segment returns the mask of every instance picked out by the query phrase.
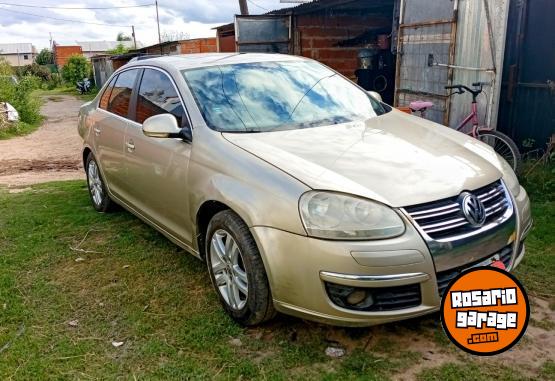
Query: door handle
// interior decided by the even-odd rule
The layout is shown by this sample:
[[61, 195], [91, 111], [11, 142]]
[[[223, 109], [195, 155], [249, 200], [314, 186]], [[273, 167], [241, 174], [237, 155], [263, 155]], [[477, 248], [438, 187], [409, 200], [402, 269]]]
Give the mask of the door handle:
[[128, 152], [133, 152], [135, 150], [135, 146], [133, 141], [131, 140], [127, 142], [126, 141], [126, 145]]
[[101, 131], [100, 129], [95, 127], [96, 128], [93, 128], [95, 135], [98, 136], [100, 135]]

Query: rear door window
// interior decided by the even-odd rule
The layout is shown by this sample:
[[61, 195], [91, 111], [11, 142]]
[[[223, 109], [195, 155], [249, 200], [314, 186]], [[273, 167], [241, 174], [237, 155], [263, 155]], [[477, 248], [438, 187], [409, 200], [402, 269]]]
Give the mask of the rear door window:
[[152, 116], [167, 113], [174, 115], [177, 120], [178, 126], [185, 127], [186, 122], [185, 111], [176, 89], [172, 82], [166, 74], [157, 70], [147, 68], [144, 71], [138, 93], [135, 121], [141, 124], [147, 119]]
[[114, 76], [107, 87], [103, 93], [99, 103], [99, 107], [105, 110], [107, 110], [110, 97], [112, 90], [113, 87], [116, 80], [117, 76]]
[[120, 73], [111, 92], [110, 98], [108, 106], [108, 111], [120, 116], [127, 118], [128, 117], [129, 107], [132, 92], [138, 70], [134, 69], [135, 70], [128, 70]]

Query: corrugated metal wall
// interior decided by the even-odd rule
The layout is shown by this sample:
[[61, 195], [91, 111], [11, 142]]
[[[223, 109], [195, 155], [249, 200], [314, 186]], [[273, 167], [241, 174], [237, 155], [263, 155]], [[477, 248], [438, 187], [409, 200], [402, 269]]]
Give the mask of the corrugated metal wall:
[[420, 100], [430, 101], [434, 103], [433, 108], [427, 112], [426, 118], [442, 124], [448, 123], [448, 112], [449, 100], [443, 87], [450, 83], [448, 68], [436, 66], [428, 67], [428, 55], [433, 54], [436, 60], [446, 64], [452, 63], [454, 21], [454, 3], [449, 0], [402, 0], [400, 6], [400, 22], [397, 53], [397, 71], [395, 105], [400, 106], [408, 106], [411, 101]]
[[[479, 115], [480, 123], [495, 126], [497, 121], [505, 41], [508, 10], [510, 0], [458, 0], [459, 11], [458, 15], [454, 65], [459, 66], [496, 69], [496, 72], [483, 70], [477, 71], [453, 68], [453, 84], [463, 84], [469, 86], [474, 82], [489, 82], [490, 86], [484, 86], [484, 93], [478, 98], [479, 104]], [[468, 94], [452, 96], [449, 120], [450, 126], [455, 127], [470, 111], [472, 96]], [[491, 32], [488, 27], [486, 13], [486, 5], [488, 6], [491, 23]], [[493, 39], [493, 48], [491, 39]]]
[[[401, 0], [401, 11], [402, 17], [399, 35], [398, 76], [396, 86], [396, 105], [403, 106], [414, 100], [430, 100], [436, 105], [427, 113], [427, 118], [454, 127], [470, 112], [471, 95], [467, 94], [447, 97], [449, 93], [442, 87], [452, 84], [464, 84], [470, 87], [473, 82], [491, 82], [490, 86], [485, 87], [485, 92], [480, 98], [480, 119], [482, 123], [491, 120], [492, 125], [496, 124], [500, 89], [501, 75], [509, 0]], [[470, 70], [453, 67], [428, 66], [428, 54], [432, 54], [436, 63], [447, 65], [488, 69], [497, 68], [497, 72], [482, 70]], [[495, 50], [493, 59], [489, 30], [485, 10], [486, 3], [489, 8], [493, 43]]]
[[108, 59], [108, 57], [100, 57], [92, 60], [94, 80], [97, 88], [99, 88], [103, 86], [109, 77], [110, 77], [114, 70], [112, 65], [112, 61]]

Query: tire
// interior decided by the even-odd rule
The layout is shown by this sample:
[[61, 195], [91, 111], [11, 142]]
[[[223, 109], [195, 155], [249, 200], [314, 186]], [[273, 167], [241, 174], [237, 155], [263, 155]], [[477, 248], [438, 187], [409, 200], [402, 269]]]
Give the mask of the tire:
[[521, 162], [522, 160], [520, 152], [513, 140], [506, 135], [498, 131], [492, 130], [483, 130], [478, 132], [478, 139], [483, 142], [491, 146], [500, 156], [504, 158], [513, 169], [516, 174], [518, 174], [521, 168]]
[[273, 305], [273, 301], [264, 265], [255, 241], [247, 226], [239, 216], [230, 210], [226, 210], [216, 214], [209, 223], [206, 236], [206, 262], [212, 283], [222, 305], [227, 314], [240, 324], [246, 326], [258, 325], [274, 317], [276, 313]]
[[95, 158], [93, 154], [89, 152], [85, 165], [85, 173], [86, 171], [88, 189], [91, 202], [95, 210], [102, 213], [113, 211], [116, 207], [115, 203], [110, 198], [107, 192], [107, 189]]

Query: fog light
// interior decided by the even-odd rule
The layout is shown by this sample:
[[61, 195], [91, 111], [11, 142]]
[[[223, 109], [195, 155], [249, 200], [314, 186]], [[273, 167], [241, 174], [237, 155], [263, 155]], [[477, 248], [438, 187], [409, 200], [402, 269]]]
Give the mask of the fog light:
[[351, 305], [355, 305], [360, 303], [365, 300], [365, 299], [367, 295], [366, 291], [359, 289], [358, 289], [349, 294], [347, 298], [347, 302]]

